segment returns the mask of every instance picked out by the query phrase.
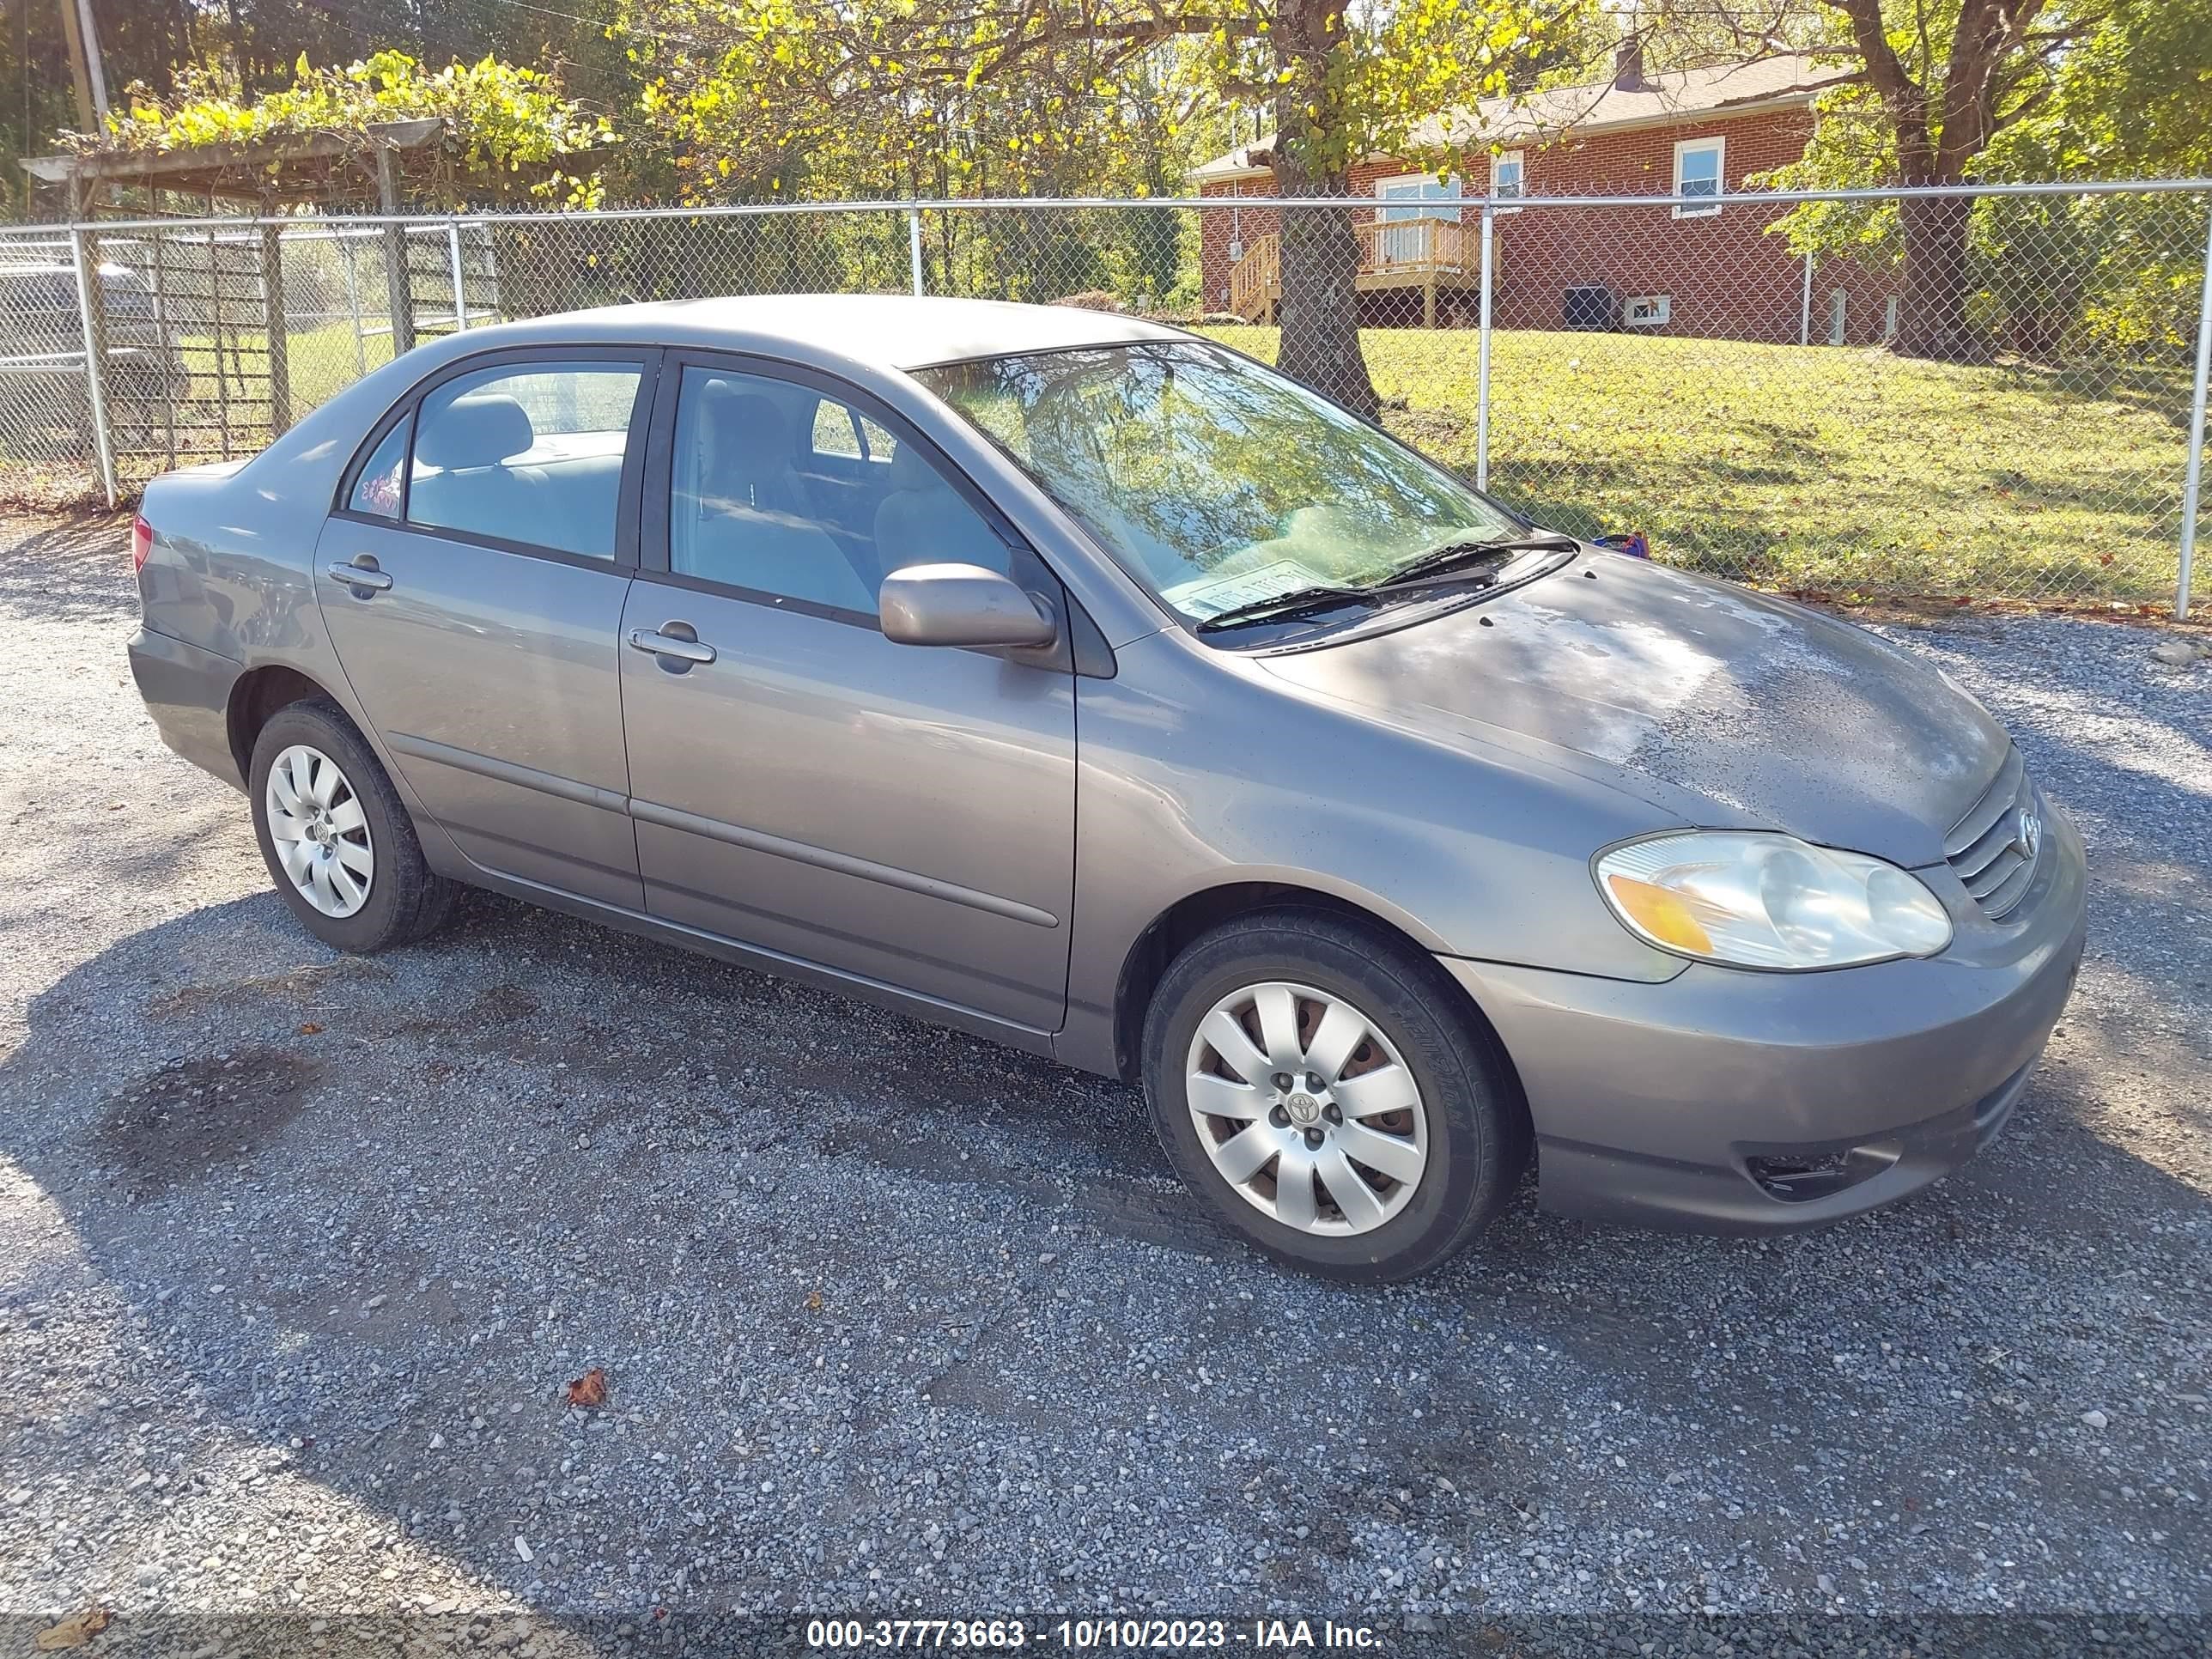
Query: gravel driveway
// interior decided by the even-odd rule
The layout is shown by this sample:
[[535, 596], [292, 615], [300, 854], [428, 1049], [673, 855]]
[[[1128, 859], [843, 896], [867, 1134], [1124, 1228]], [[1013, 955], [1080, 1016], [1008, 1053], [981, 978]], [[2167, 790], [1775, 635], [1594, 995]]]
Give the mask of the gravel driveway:
[[[122, 653], [136, 611], [119, 520], [0, 522], [0, 1654], [64, 1613], [112, 1609], [106, 1650], [400, 1652], [394, 1632], [543, 1653], [734, 1642], [729, 1620], [757, 1611], [1293, 1613], [1369, 1621], [1487, 1651], [1784, 1651], [1897, 1633], [1863, 1615], [1911, 1614], [1941, 1650], [2201, 1650], [2212, 1601], [2212, 663], [2164, 667], [2136, 629], [2036, 617], [1890, 629], [1990, 703], [2090, 842], [2095, 884], [2089, 952], [2076, 997], [2012, 1129], [1984, 1158], [1902, 1209], [1765, 1243], [1609, 1231], [1539, 1216], [1526, 1193], [1486, 1243], [1443, 1274], [1390, 1291], [1337, 1289], [1267, 1266], [1208, 1231], [1178, 1194], [1128, 1090], [838, 1000], [479, 895], [434, 942], [372, 962], [334, 957], [291, 923], [265, 881], [240, 797], [167, 754], [143, 713]], [[564, 1385], [599, 1366], [609, 1390], [597, 1410], [564, 1406]]]

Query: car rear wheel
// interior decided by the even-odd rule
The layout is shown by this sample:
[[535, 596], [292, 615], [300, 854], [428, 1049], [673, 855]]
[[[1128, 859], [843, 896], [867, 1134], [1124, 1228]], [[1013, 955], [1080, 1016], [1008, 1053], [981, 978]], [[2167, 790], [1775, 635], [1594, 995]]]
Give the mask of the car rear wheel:
[[1442, 1263], [1471, 1243], [1510, 1198], [1527, 1158], [1526, 1112], [1494, 1040], [1431, 963], [1376, 932], [1322, 912], [1285, 911], [1234, 921], [1194, 941], [1172, 963], [1153, 996], [1145, 1027], [1146, 1090], [1157, 1134], [1182, 1176], [1231, 1228], [1272, 1254], [1321, 1275], [1356, 1282], [1410, 1277]]
[[336, 705], [319, 701], [290, 704], [274, 714], [257, 736], [248, 778], [257, 840], [280, 896], [307, 929], [328, 945], [350, 952], [371, 953], [419, 939], [441, 925], [451, 910], [454, 885], [429, 870], [404, 805], [366, 742]]

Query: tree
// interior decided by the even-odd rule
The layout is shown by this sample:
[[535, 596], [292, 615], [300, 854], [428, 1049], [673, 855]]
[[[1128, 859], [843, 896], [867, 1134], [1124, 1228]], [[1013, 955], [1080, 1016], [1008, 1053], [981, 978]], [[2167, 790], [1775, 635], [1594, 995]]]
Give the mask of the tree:
[[[1820, 100], [1819, 126], [1802, 161], [1760, 176], [1756, 182], [1788, 189], [2197, 174], [2212, 160], [2212, 0], [1825, 0], [1827, 33], [1800, 39], [1855, 71]], [[1996, 343], [2042, 357], [2089, 319], [2112, 341], [2148, 342], [2171, 331], [2163, 316], [2185, 255], [2168, 224], [2173, 204], [2136, 198], [2050, 198], [1804, 204], [1777, 225], [1799, 252], [1902, 261], [1899, 349], [1936, 357], [1975, 356]], [[1738, 30], [1753, 38], [1773, 28], [1781, 15], [1733, 13]]]
[[[1959, 185], [2001, 128], [2017, 120], [2048, 94], [2051, 59], [2070, 34], [2062, 27], [2034, 32], [2045, 0], [1954, 0], [1955, 15], [1940, 63], [1930, 22], [1931, 0], [1914, 0], [1915, 26], [1895, 41], [1882, 14], [1882, 0], [1832, 0], [1845, 13], [1870, 86], [1881, 100], [1893, 126], [1899, 168], [1907, 184]], [[1898, 345], [1905, 353], [1945, 358], [1969, 356], [1973, 340], [1966, 316], [1972, 201], [1963, 197], [1908, 198], [1899, 207], [1905, 252]]]
[[[0, 12], [0, 84], [9, 94], [0, 100], [0, 200], [14, 217], [31, 210], [31, 180], [16, 163], [21, 156], [50, 154], [60, 148], [56, 135], [77, 121], [59, 7], [40, 0], [21, 1]], [[135, 79], [164, 77], [173, 64], [191, 61], [204, 40], [204, 19], [193, 0], [132, 0], [132, 4], [101, 4], [98, 21], [103, 62], [110, 89], [118, 89]]]
[[[1188, 99], [1187, 114], [1255, 104], [1273, 114], [1276, 186], [1282, 195], [1347, 195], [1349, 167], [1365, 154], [1390, 150], [1449, 168], [1455, 156], [1422, 154], [1409, 136], [1424, 118], [1509, 89], [1545, 52], [1548, 35], [1593, 12], [1600, 0], [1408, 0], [1357, 8], [1342, 0], [627, 0], [622, 26], [665, 68], [647, 88], [647, 111], [672, 122], [725, 176], [750, 174], [781, 190], [809, 158], [862, 131], [916, 161], [949, 155], [964, 183], [980, 166], [960, 125], [982, 109], [988, 128], [1018, 112], [1000, 160], [1046, 159], [1104, 125], [1148, 75], [1171, 77], [1167, 97]], [[1282, 233], [1282, 368], [1350, 407], [1373, 416], [1378, 405], [1357, 336], [1357, 238], [1348, 213], [1287, 214]]]
[[[2049, 107], [2069, 56], [2105, 23], [2122, 0], [1823, 0], [1815, 49], [1851, 70], [1848, 83], [1823, 99], [1821, 126], [1803, 162], [1765, 174], [1764, 182], [1780, 185], [1954, 185], [1968, 182], [2000, 136]], [[1972, 356], [1978, 343], [1967, 315], [1974, 203], [1965, 197], [1905, 198], [1895, 210], [1904, 259], [1897, 348], [1909, 354], [1940, 358]], [[1804, 8], [1784, 0], [1779, 6], [1744, 8], [1731, 13], [1740, 39], [1771, 41], [1793, 21], [1803, 27]], [[1874, 216], [1848, 212], [1805, 216], [1792, 231], [1814, 220], [1869, 229]]]

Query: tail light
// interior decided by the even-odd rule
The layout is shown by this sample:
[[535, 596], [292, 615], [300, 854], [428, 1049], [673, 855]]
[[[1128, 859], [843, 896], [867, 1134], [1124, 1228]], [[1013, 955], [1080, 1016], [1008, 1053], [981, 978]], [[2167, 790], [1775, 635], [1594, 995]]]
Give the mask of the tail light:
[[131, 553], [134, 572], [142, 571], [151, 553], [154, 538], [154, 529], [143, 516], [136, 518], [131, 532]]

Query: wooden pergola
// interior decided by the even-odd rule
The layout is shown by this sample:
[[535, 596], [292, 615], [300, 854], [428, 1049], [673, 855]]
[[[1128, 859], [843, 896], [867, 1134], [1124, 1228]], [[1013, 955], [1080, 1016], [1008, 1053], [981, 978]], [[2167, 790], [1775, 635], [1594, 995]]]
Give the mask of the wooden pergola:
[[115, 187], [174, 193], [258, 213], [304, 205], [398, 211], [404, 197], [427, 195], [440, 180], [446, 124], [442, 118], [432, 117], [372, 125], [361, 134], [325, 131], [155, 152], [104, 148], [23, 160], [22, 166], [40, 183], [66, 188], [71, 220], [88, 220], [100, 210], [100, 198]]
[[[36, 182], [67, 191], [68, 219], [94, 243], [99, 217], [146, 216], [116, 204], [126, 191], [155, 204], [165, 195], [204, 203], [207, 214], [257, 217], [264, 321], [269, 352], [270, 422], [273, 433], [285, 430], [291, 420], [281, 233], [287, 210], [302, 208], [386, 215], [380, 234], [395, 356], [416, 344], [417, 324], [408, 269], [406, 228], [399, 220], [409, 203], [502, 198], [528, 190], [561, 169], [589, 161], [598, 151], [580, 151], [543, 163], [478, 173], [457, 165], [445, 118], [428, 117], [370, 125], [357, 131], [315, 131], [153, 153], [105, 147], [23, 160], [22, 166]], [[106, 332], [100, 283], [89, 284], [95, 364], [103, 362]]]
[[[397, 215], [404, 200], [433, 194], [446, 183], [445, 119], [431, 117], [372, 125], [361, 132], [315, 132], [198, 147], [163, 153], [106, 149], [25, 159], [21, 165], [36, 181], [66, 190], [70, 222], [92, 226], [125, 190], [179, 195], [206, 202], [210, 214], [229, 210], [258, 217], [264, 331], [269, 356], [270, 422], [272, 435], [289, 428], [291, 414], [281, 230], [274, 217], [292, 207], [353, 208]], [[384, 253], [395, 355], [412, 349], [416, 330], [403, 228], [396, 222], [384, 226]], [[100, 283], [90, 284], [96, 362], [103, 360], [106, 334]]]

